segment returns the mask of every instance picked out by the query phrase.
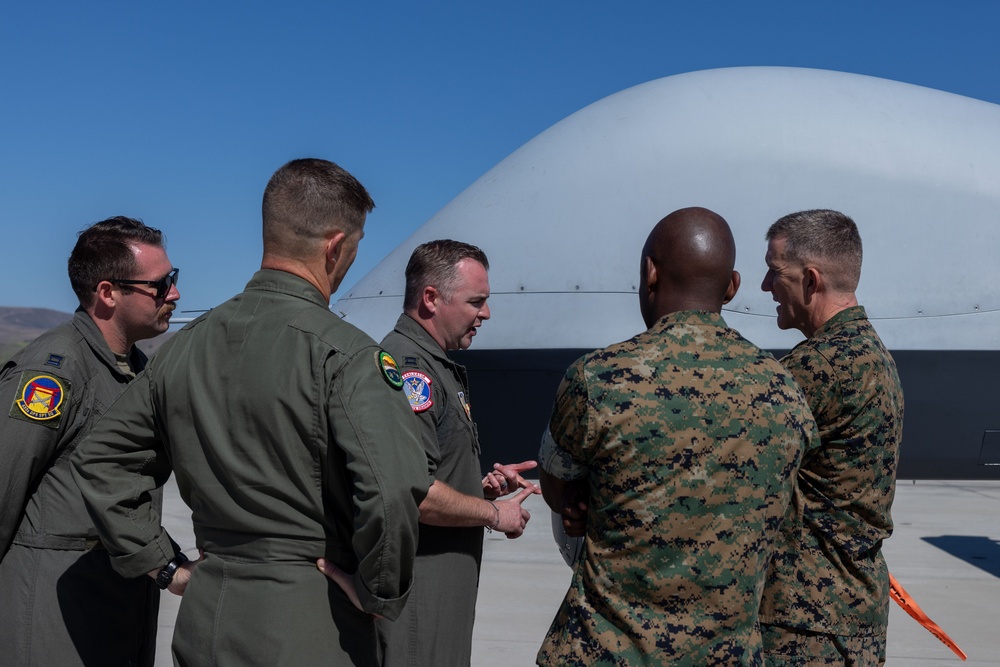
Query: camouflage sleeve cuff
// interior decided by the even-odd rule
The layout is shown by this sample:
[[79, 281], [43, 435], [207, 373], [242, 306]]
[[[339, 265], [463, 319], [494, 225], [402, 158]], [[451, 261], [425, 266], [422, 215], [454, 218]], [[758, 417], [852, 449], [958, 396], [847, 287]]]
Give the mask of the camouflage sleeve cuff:
[[573, 459], [571, 454], [557, 444], [547, 428], [542, 437], [538, 458], [539, 464], [546, 472], [555, 477], [567, 481], [572, 481], [585, 478], [587, 472], [586, 467]]

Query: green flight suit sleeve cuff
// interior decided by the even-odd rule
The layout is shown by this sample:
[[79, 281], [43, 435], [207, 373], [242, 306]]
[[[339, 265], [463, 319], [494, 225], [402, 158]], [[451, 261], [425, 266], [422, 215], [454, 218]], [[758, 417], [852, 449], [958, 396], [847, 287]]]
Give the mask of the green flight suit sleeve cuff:
[[132, 578], [144, 575], [155, 569], [160, 569], [176, 556], [180, 549], [176, 542], [170, 537], [166, 530], [161, 527], [159, 534], [151, 543], [130, 554], [110, 557], [113, 569], [123, 577]]

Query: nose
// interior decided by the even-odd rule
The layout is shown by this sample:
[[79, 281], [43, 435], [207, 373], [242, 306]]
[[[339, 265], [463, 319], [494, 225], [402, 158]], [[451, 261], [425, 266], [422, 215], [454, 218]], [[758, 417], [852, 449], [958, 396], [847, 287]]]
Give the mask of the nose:
[[172, 284], [164, 300], [168, 302], [173, 302], [179, 300], [180, 296], [179, 290], [176, 284]]
[[770, 270], [768, 270], [765, 275], [762, 281], [761, 286], [761, 290], [765, 292], [771, 292], [773, 283], [773, 272]]
[[484, 307], [480, 310], [479, 315], [480, 319], [484, 320], [488, 320], [490, 317], [490, 308], [488, 303], [484, 303]]

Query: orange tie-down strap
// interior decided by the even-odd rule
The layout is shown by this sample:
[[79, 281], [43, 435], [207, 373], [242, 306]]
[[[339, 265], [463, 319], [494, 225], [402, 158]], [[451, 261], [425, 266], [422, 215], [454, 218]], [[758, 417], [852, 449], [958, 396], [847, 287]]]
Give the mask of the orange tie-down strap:
[[890, 584], [890, 596], [902, 609], [963, 660], [967, 660], [967, 654], [959, 648], [957, 644], [934, 622], [923, 611], [890, 572], [889, 576]]

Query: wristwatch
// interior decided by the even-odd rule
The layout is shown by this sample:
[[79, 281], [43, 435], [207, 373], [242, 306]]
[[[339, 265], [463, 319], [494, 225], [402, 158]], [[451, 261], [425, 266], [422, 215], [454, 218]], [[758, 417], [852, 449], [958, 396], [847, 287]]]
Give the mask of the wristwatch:
[[161, 590], [165, 590], [172, 581], [178, 568], [189, 560], [183, 552], [178, 552], [175, 557], [164, 566], [158, 573], [155, 580], [156, 583]]

